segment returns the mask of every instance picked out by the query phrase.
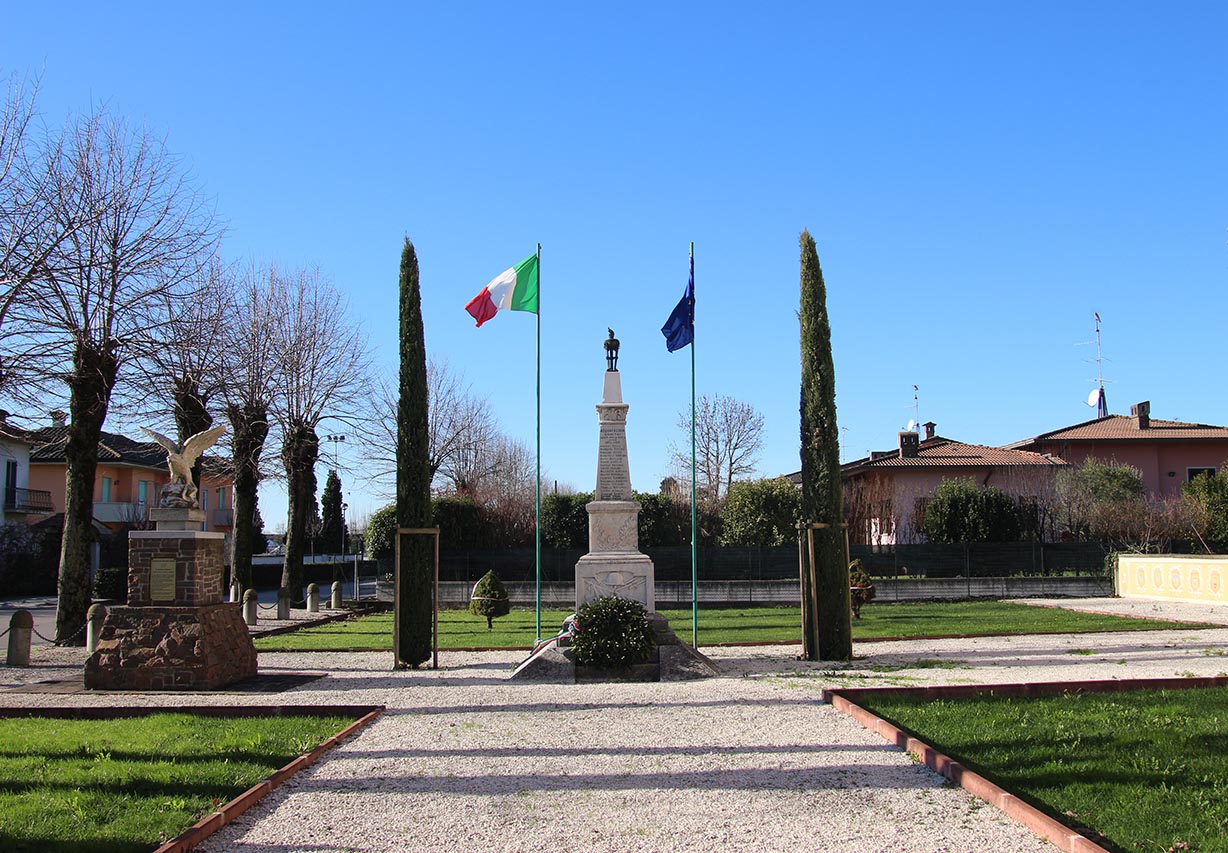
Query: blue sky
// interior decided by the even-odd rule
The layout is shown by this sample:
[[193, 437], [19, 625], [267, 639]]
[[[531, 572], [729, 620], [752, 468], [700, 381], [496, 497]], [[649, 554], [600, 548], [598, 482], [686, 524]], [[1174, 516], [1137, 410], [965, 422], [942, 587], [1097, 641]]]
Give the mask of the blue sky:
[[[902, 3], [736, 4], [326, 4], [108, 4], [14, 5], [0, 34], [0, 71], [41, 76], [40, 110], [51, 125], [98, 102], [161, 131], [226, 221], [225, 255], [320, 266], [348, 295], [383, 369], [395, 370], [397, 274], [401, 239], [408, 234], [420, 254], [427, 347], [488, 397], [505, 432], [533, 444], [533, 316], [509, 312], [476, 330], [462, 306], [495, 274], [542, 247], [542, 461], [549, 480], [593, 488], [605, 328], [620, 336], [633, 486], [655, 491], [690, 393], [688, 353], [667, 354], [659, 329], [684, 288], [689, 241], [696, 243], [698, 390], [750, 401], [766, 418], [760, 474], [781, 474], [798, 468], [798, 232], [814, 234], [829, 291], [843, 459], [893, 446], [919, 387], [920, 419], [937, 421], [940, 435], [996, 445], [1090, 418], [1093, 314], [1101, 313], [1110, 410], [1149, 398], [1154, 416], [1228, 425], [1221, 357], [1228, 267], [1228, 6], [1218, 2]], [[361, 511], [379, 505], [353, 473], [342, 477], [349, 503]], [[274, 483], [261, 494], [269, 529], [284, 516], [285, 500]]]

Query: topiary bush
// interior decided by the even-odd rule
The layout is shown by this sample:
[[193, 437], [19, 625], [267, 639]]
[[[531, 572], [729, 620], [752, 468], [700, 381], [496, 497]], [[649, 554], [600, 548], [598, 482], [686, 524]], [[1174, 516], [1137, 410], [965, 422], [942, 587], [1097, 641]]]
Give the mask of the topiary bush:
[[860, 610], [862, 605], [876, 598], [876, 591], [869, 573], [865, 570], [860, 559], [854, 559], [849, 565], [850, 598], [853, 617], [860, 618]]
[[493, 619], [502, 616], [507, 615], [510, 611], [510, 605], [506, 588], [502, 582], [492, 570], [487, 572], [478, 582], [473, 589], [469, 606], [469, 610], [473, 615], [486, 617], [489, 631], [493, 629]]
[[614, 596], [594, 599], [580, 607], [577, 613], [578, 630], [572, 644], [577, 664], [617, 669], [647, 662], [651, 655], [653, 644], [653, 633], [648, 621], [646, 609], [639, 602]]

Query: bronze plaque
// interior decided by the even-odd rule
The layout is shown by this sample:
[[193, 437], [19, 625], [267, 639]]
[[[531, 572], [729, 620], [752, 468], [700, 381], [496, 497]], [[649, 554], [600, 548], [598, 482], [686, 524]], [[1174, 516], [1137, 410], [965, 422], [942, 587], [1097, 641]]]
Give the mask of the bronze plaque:
[[154, 602], [173, 602], [176, 597], [176, 564], [174, 559], [166, 558], [151, 559], [150, 570], [150, 600]]

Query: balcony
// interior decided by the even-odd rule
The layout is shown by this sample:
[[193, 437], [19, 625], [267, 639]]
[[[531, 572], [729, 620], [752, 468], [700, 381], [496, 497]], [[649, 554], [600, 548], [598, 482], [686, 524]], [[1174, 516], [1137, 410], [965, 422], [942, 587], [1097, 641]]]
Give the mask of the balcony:
[[50, 514], [54, 511], [50, 491], [10, 487], [4, 490], [4, 513], [12, 513]]
[[101, 523], [137, 524], [144, 522], [148, 517], [148, 505], [144, 503], [124, 502], [95, 502], [93, 509], [94, 518]]
[[233, 527], [233, 510], [228, 507], [223, 509], [216, 509], [212, 511], [211, 518], [211, 523], [213, 527]]

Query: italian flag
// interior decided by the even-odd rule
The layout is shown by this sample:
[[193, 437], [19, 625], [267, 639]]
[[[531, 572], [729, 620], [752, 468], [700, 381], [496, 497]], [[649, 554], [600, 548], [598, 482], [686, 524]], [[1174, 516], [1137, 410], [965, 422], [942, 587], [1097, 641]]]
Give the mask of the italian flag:
[[465, 306], [465, 310], [475, 318], [478, 327], [495, 316], [499, 310], [509, 309], [536, 313], [538, 309], [539, 271], [539, 257], [535, 254], [499, 274], [488, 284]]

